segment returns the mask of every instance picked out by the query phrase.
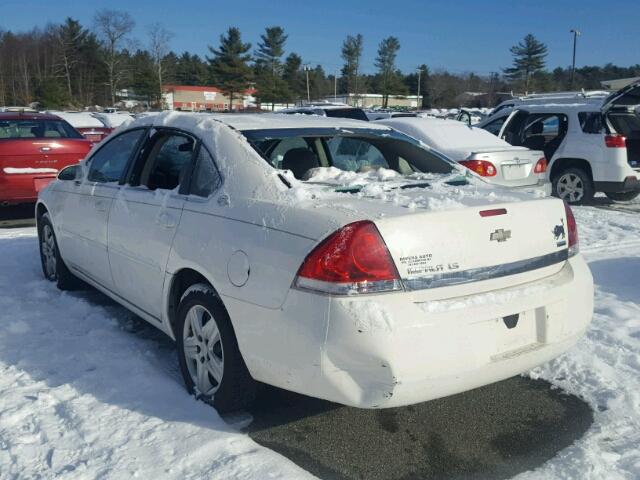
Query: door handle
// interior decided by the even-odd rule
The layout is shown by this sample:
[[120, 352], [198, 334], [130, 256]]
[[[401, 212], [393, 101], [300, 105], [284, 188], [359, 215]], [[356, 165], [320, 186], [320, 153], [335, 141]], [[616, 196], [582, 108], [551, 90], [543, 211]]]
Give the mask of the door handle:
[[166, 212], [162, 212], [158, 215], [157, 219], [157, 222], [162, 226], [166, 228], [175, 228], [176, 226], [175, 218], [170, 214]]

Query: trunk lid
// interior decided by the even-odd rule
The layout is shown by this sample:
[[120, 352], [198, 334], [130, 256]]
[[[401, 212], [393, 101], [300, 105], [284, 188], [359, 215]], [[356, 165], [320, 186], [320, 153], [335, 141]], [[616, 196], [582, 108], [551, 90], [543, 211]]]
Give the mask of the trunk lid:
[[15, 174], [42, 174], [50, 176], [66, 166], [76, 163], [85, 157], [91, 148], [91, 144], [88, 140], [80, 139], [53, 139], [40, 138], [36, 139], [14, 139], [0, 140], [0, 172], [8, 175]]
[[463, 284], [475, 285], [471, 290], [476, 292], [485, 291], [484, 280], [492, 280], [491, 289], [513, 285], [513, 275], [518, 275], [520, 282], [532, 281], [555, 273], [561, 269], [567, 257], [567, 223], [563, 202], [554, 198], [508, 203], [496, 203], [480, 205], [469, 202], [469, 208], [443, 211], [417, 212], [409, 215], [387, 216], [375, 220], [407, 289], [412, 290], [431, 289]]
[[640, 105], [640, 80], [627, 86], [609, 95], [604, 101], [602, 105], [601, 110], [605, 115], [614, 108], [622, 108], [633, 112], [636, 106]]
[[508, 148], [490, 150], [486, 149], [472, 152], [466, 160], [482, 160], [491, 162], [499, 171], [502, 178], [511, 185], [516, 186], [528, 184], [536, 164], [540, 158], [544, 157], [544, 153], [536, 150], [531, 150], [524, 148], [512, 147]]

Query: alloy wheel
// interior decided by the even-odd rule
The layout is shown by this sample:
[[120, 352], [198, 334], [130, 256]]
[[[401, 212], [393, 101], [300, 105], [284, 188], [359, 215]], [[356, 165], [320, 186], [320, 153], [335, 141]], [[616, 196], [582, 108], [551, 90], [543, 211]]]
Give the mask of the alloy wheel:
[[47, 278], [52, 279], [56, 279], [57, 269], [57, 260], [55, 239], [53, 231], [50, 225], [46, 224], [42, 228], [41, 251], [44, 265]]
[[224, 367], [224, 353], [219, 329], [211, 313], [203, 305], [195, 305], [188, 310], [184, 323], [183, 334], [184, 356], [190, 376], [196, 390], [196, 394], [206, 397], [212, 396], [219, 388], [223, 379]]
[[573, 173], [566, 173], [559, 178], [557, 184], [557, 193], [560, 198], [568, 201], [571, 203], [579, 202], [584, 196], [584, 187], [583, 180], [577, 175]]

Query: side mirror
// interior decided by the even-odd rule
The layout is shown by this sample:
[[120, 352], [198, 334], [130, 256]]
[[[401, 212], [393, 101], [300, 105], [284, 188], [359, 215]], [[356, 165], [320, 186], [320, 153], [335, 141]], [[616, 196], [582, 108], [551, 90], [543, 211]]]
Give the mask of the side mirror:
[[79, 165], [71, 165], [64, 168], [59, 172], [57, 178], [62, 181], [71, 181], [76, 180], [78, 174], [80, 170]]

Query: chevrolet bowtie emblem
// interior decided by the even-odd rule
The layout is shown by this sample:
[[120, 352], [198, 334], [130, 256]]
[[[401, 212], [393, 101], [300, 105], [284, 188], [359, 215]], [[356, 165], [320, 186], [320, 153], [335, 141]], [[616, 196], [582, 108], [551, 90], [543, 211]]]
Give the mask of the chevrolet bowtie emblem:
[[511, 238], [511, 230], [497, 229], [496, 231], [490, 234], [490, 241], [504, 242], [510, 238]]

